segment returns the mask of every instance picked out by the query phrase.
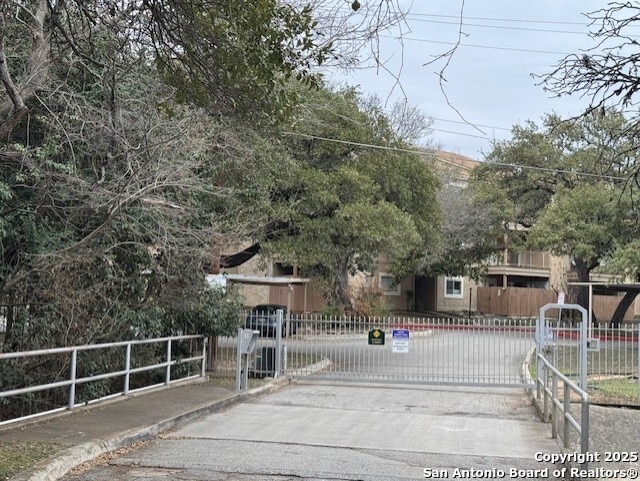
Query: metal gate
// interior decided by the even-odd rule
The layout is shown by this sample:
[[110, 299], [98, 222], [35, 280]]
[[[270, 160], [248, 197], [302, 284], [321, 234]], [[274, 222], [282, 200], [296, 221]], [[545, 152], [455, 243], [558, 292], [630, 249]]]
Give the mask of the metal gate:
[[536, 320], [478, 319], [433, 319], [419, 318], [339, 319], [305, 316], [290, 320], [296, 325], [297, 335], [285, 340], [287, 348], [287, 375], [295, 378], [348, 381], [426, 384], [474, 385], [500, 387], [533, 387], [534, 383], [527, 369], [527, 358], [535, 353]]

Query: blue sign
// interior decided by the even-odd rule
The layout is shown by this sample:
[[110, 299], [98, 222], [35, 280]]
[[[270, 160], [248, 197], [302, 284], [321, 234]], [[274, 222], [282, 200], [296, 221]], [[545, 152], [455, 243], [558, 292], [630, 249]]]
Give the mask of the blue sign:
[[409, 353], [409, 343], [410, 331], [406, 329], [393, 329], [392, 332], [392, 352], [399, 353]]
[[406, 329], [394, 329], [392, 332], [392, 337], [395, 339], [409, 339], [410, 335], [410, 331]]

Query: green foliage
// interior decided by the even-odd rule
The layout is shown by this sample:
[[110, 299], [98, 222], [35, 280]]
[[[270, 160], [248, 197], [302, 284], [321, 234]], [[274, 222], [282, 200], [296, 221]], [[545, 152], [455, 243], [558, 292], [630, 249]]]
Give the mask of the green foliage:
[[323, 317], [331, 317], [335, 318], [344, 316], [345, 314], [344, 306], [335, 300], [334, 302], [330, 302], [326, 304], [323, 308], [321, 312]]
[[226, 289], [207, 287], [194, 296], [190, 297], [167, 313], [167, 322], [171, 319], [175, 326], [185, 326], [188, 333], [197, 333], [209, 336], [227, 335], [232, 336], [236, 334], [240, 321], [240, 315], [244, 308], [243, 302], [236, 289], [230, 286]]
[[164, 34], [169, 42], [155, 42], [156, 63], [166, 82], [178, 89], [180, 100], [205, 106], [217, 112], [240, 112], [257, 120], [267, 120], [267, 116], [283, 117], [291, 106], [292, 95], [287, 86], [288, 80], [293, 77], [310, 85], [317, 85], [317, 74], [312, 73], [312, 67], [323, 62], [324, 58], [331, 53], [331, 44], [318, 46], [316, 26], [310, 7], [297, 8], [292, 5], [271, 0], [261, 0], [249, 2], [226, 1], [208, 2], [185, 2], [170, 0], [151, 2], [150, 15], [157, 38]]
[[640, 280], [640, 239], [633, 239], [627, 243], [615, 242], [610, 251], [604, 260], [604, 271], [608, 273], [618, 275], [624, 280], [628, 278], [636, 282]]
[[626, 124], [623, 116], [613, 111], [595, 111], [577, 121], [565, 121], [552, 114], [544, 118], [542, 128], [530, 122], [523, 126], [514, 127], [512, 140], [496, 143], [485, 164], [474, 171], [474, 184], [485, 199], [493, 199], [495, 221], [508, 225], [509, 247], [514, 249], [529, 247], [549, 250], [560, 255], [573, 255], [590, 270], [595, 267], [611, 248], [613, 240], [629, 235], [629, 226], [625, 218], [630, 206], [625, 207], [625, 173], [630, 165], [628, 157], [624, 154], [626, 142], [624, 135]]
[[[296, 120], [296, 130], [300, 135], [290, 136], [289, 149], [293, 161], [278, 188], [271, 196], [283, 216], [280, 220], [282, 231], [263, 242], [264, 252], [298, 265], [305, 274], [321, 277], [331, 286], [328, 293], [330, 300], [350, 307], [350, 300], [346, 291], [346, 279], [349, 273], [371, 270], [379, 256], [384, 255], [392, 262], [398, 274], [410, 271], [415, 259], [436, 240], [441, 220], [436, 198], [438, 181], [427, 165], [417, 155], [355, 145], [370, 144], [386, 147], [395, 146], [393, 134], [388, 123], [377, 111], [365, 111], [360, 107], [358, 93], [350, 89], [337, 92], [322, 90], [309, 95]], [[342, 140], [350, 143], [324, 141], [316, 137]]]
[[553, 202], [541, 213], [529, 234], [529, 244], [541, 250], [549, 250], [557, 255], [567, 255], [584, 260], [589, 265], [598, 265], [601, 259], [610, 252], [616, 239], [625, 239], [625, 214], [627, 210], [621, 203], [625, 200], [607, 184], [585, 184], [577, 185], [571, 189], [561, 188], [556, 192]]

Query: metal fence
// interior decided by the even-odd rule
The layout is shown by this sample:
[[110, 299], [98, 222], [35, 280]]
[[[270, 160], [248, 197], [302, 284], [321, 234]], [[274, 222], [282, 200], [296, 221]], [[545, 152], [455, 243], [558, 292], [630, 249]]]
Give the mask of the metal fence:
[[[535, 319], [440, 319], [413, 317], [364, 318], [336, 318], [313, 315], [290, 316], [292, 335], [282, 338], [287, 351], [283, 355], [287, 375], [296, 378], [333, 380], [435, 384], [468, 384], [492, 386], [531, 387], [536, 376], [535, 362], [531, 362], [530, 378], [525, 365], [526, 359], [535, 345]], [[628, 324], [616, 329], [605, 327], [591, 329], [587, 361], [587, 385], [592, 402], [632, 405], [640, 405], [640, 324]], [[551, 364], [570, 380], [579, 382], [579, 346], [580, 326], [552, 321], [550, 350], [545, 353]], [[233, 378], [236, 372], [236, 337], [219, 337], [212, 342], [211, 375]], [[258, 340], [249, 374], [254, 377], [270, 376], [273, 372], [275, 340], [270, 332]], [[369, 341], [369, 334], [376, 329], [384, 334], [384, 343], [380, 340]], [[244, 325], [245, 314], [239, 324]]]
[[[524, 374], [525, 358], [535, 345], [535, 320], [397, 318], [336, 318], [311, 315], [293, 316], [289, 319], [288, 336], [282, 338], [285, 347], [283, 372], [291, 377], [308, 379], [425, 384], [470, 384], [490, 386], [533, 386], [533, 381]], [[258, 341], [249, 374], [258, 377], [272, 375], [275, 344], [273, 333], [266, 331]], [[235, 338], [219, 337], [214, 343], [213, 376], [233, 376], [235, 372]]]
[[[618, 328], [604, 327], [591, 327], [588, 332], [587, 365], [587, 386], [592, 402], [629, 405], [640, 405], [640, 324], [625, 324]], [[562, 322], [556, 322], [551, 325], [552, 341], [548, 346], [551, 351], [545, 354], [553, 366], [570, 379], [578, 381], [579, 371], [580, 343], [580, 326]]]
[[204, 376], [206, 369], [206, 337], [190, 335], [152, 339], [6, 353], [0, 354], [0, 425], [36, 417], [142, 390], [175, 382]]

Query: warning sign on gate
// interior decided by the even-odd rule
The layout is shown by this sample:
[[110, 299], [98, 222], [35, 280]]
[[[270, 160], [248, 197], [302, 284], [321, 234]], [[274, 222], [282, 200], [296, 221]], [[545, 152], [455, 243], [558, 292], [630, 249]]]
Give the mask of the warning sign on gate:
[[405, 329], [397, 329], [392, 331], [392, 351], [399, 353], [408, 353], [409, 349], [410, 331]]
[[379, 329], [373, 329], [369, 331], [368, 338], [368, 344], [371, 345], [384, 345], [385, 343], [385, 332]]

